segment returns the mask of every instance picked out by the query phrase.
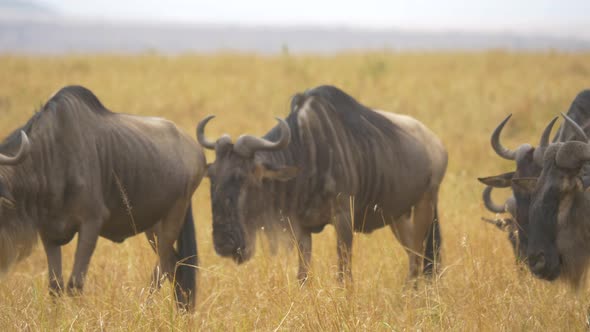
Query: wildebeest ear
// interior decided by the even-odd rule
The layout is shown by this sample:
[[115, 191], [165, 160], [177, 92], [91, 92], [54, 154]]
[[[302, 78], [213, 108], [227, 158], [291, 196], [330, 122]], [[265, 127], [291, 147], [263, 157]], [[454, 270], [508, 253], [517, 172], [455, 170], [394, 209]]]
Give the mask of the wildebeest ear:
[[263, 179], [268, 179], [282, 181], [287, 181], [295, 177], [299, 171], [297, 167], [291, 166], [287, 166], [277, 167], [266, 163], [264, 164], [256, 164], [255, 174], [256, 178], [260, 181]]
[[522, 178], [513, 178], [512, 180], [512, 184], [517, 188], [522, 191], [527, 192], [533, 192], [536, 186], [538, 178], [534, 177], [524, 177]]
[[484, 184], [494, 187], [499, 188], [504, 188], [509, 187], [511, 186], [511, 182], [515, 173], [516, 172], [510, 172], [502, 174], [499, 175], [481, 178], [477, 179]]
[[6, 187], [4, 183], [0, 182], [0, 205], [5, 206], [10, 208], [14, 208], [15, 206], [15, 202], [14, 198], [12, 194]]
[[582, 181], [583, 189], [584, 191], [588, 191], [590, 188], [590, 175], [586, 175], [582, 176]]

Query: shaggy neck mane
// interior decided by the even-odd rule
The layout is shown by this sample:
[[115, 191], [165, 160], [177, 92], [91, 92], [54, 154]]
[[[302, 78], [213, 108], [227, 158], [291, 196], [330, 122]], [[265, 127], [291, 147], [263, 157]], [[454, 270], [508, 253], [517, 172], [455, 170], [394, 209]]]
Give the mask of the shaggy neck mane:
[[[285, 120], [289, 125], [291, 132], [291, 142], [287, 148], [279, 151], [257, 153], [257, 159], [265, 161], [287, 161], [291, 164], [309, 165], [308, 160], [304, 164], [300, 157], [306, 156], [311, 144], [315, 143], [318, 149], [328, 150], [335, 147], [330, 145], [331, 141], [345, 140], [356, 145], [367, 144], [382, 145], [400, 141], [401, 136], [409, 136], [404, 130], [380, 114], [363, 105], [341, 90], [332, 86], [320, 86], [304, 93], [295, 95], [291, 103], [291, 112]], [[280, 126], [275, 126], [263, 138], [272, 141], [277, 141], [281, 135]], [[316, 136], [324, 136], [328, 141], [309, 142], [309, 134]], [[345, 135], [338, 137], [330, 136], [329, 129], [335, 129], [336, 133]], [[302, 119], [307, 118], [307, 113], [316, 118], [314, 122], [307, 122]], [[293, 155], [297, 155], [299, 160], [294, 160]], [[379, 139], [375, 139], [376, 134], [380, 135]]]

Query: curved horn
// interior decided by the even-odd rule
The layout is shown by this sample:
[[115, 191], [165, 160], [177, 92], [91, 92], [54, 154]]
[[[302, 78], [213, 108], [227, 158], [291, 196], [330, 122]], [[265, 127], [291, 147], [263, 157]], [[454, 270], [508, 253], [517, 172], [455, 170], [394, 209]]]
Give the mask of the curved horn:
[[549, 144], [549, 139], [551, 131], [554, 125], [558, 118], [559, 117], [554, 117], [556, 118], [553, 118], [544, 130], [539, 143], [539, 147], [547, 147]]
[[516, 152], [506, 148], [501, 145], [499, 138], [501, 132], [503, 128], [510, 118], [511, 118], [512, 114], [510, 114], [499, 124], [492, 134], [491, 139], [491, 143], [492, 147], [497, 154], [501, 157], [508, 160], [515, 160]]
[[199, 122], [196, 129], [196, 134], [198, 142], [204, 147], [211, 150], [214, 150], [215, 148], [216, 143], [206, 138], [204, 133], [204, 129], [208, 122], [216, 116], [213, 115], [209, 115]]
[[501, 206], [494, 203], [491, 197], [491, 193], [494, 187], [490, 186], [486, 186], [483, 192], [482, 196], [485, 207], [490, 211], [494, 213], [502, 213], [506, 212], [505, 206]]
[[26, 157], [30, 150], [30, 142], [25, 132], [21, 130], [21, 143], [18, 152], [13, 156], [8, 156], [0, 153], [0, 165], [14, 165], [20, 162]]
[[572, 125], [577, 135], [585, 141], [583, 142], [587, 142], [589, 141], [588, 137], [583, 129], [573, 120], [565, 114], [563, 113], [561, 113], [561, 114], [567, 122], [569, 122], [570, 125]]
[[234, 146], [234, 151], [245, 157], [250, 157], [257, 151], [273, 151], [283, 149], [289, 144], [291, 137], [291, 132], [287, 123], [282, 119], [276, 118], [279, 123], [280, 137], [278, 141], [274, 142], [261, 138], [256, 137], [249, 135], [243, 135], [238, 138]]
[[537, 165], [542, 166], [543, 164], [543, 157], [546, 149], [549, 144], [549, 139], [551, 131], [554, 125], [558, 118], [559, 117], [555, 117], [547, 126], [544, 130], [541, 137], [539, 144], [539, 145], [535, 150], [533, 154], [533, 159]]

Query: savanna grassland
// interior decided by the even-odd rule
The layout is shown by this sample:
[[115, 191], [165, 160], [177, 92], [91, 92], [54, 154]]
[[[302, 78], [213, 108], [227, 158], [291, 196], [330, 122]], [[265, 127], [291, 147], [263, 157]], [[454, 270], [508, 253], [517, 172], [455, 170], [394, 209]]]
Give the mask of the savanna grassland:
[[[439, 208], [443, 239], [443, 263], [441, 276], [430, 282], [421, 281], [417, 289], [403, 288], [408, 268], [406, 254], [388, 228], [354, 238], [353, 283], [344, 289], [336, 280], [336, 244], [332, 226], [313, 236], [312, 281], [301, 289], [296, 279], [297, 253], [293, 251], [271, 256], [264, 242], [258, 242], [256, 257], [241, 266], [217, 256], [213, 250], [208, 180], [204, 180], [193, 198], [200, 258], [197, 311], [191, 315], [176, 314], [169, 284], [153, 296], [148, 296], [147, 288], [156, 258], [142, 234], [117, 245], [101, 238], [92, 260], [83, 297], [53, 299], [48, 295], [46, 257], [39, 243], [31, 257], [16, 265], [0, 282], [0, 330], [215, 330], [308, 330], [490, 330], [584, 330], [590, 299], [587, 287], [576, 293], [561, 284], [550, 284], [536, 279], [516, 265], [506, 235], [479, 219], [486, 214], [480, 196], [483, 187], [475, 177], [510, 171], [512, 165], [493, 154], [488, 141], [493, 128], [509, 113], [515, 114], [503, 134], [503, 143], [511, 148], [525, 142], [536, 144], [543, 128], [553, 116], [566, 111], [577, 93], [590, 85], [590, 54], [539, 53], [515, 54], [497, 51], [481, 53], [364, 53], [329, 56], [188, 55], [168, 57], [153, 54], [137, 56], [0, 57], [0, 137], [23, 124], [48, 97], [65, 84], [81, 84], [93, 90], [112, 111], [166, 117], [194, 136], [195, 124], [207, 114], [218, 115], [206, 130], [211, 138], [226, 132], [234, 138], [243, 133], [262, 135], [276, 123], [275, 116], [287, 116], [290, 96], [307, 88], [327, 83], [339, 86], [368, 106], [410, 115], [422, 121], [441, 137], [449, 152], [449, 167], [443, 183]], [[75, 245], [75, 240], [64, 249], [64, 273], [69, 277]], [[507, 192], [496, 192], [496, 201], [505, 197]]]

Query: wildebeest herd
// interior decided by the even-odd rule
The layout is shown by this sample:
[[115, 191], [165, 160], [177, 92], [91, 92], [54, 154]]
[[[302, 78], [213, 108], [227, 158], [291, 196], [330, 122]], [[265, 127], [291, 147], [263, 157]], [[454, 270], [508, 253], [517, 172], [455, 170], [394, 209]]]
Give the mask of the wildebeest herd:
[[[409, 282], [421, 275], [432, 276], [439, 269], [441, 241], [438, 212], [438, 193], [447, 168], [447, 152], [439, 138], [415, 118], [368, 108], [335, 86], [321, 86], [293, 95], [288, 116], [262, 137], [243, 135], [233, 141], [227, 134], [213, 140], [204, 133], [213, 115], [199, 121], [196, 131], [197, 143], [168, 120], [110, 112], [89, 89], [76, 85], [62, 88], [23, 126], [12, 133], [0, 144], [0, 273], [29, 255], [39, 236], [47, 257], [50, 294], [80, 293], [99, 235], [117, 243], [143, 231], [159, 259], [152, 276], [151, 290], [157, 289], [165, 276], [173, 283], [179, 308], [194, 309], [198, 255], [190, 199], [205, 175], [210, 180], [214, 251], [241, 264], [253, 256], [257, 233], [262, 230], [274, 244], [288, 229], [299, 255], [298, 279], [305, 284], [311, 262], [312, 236], [330, 223], [336, 229], [339, 281], [350, 281], [353, 232], [368, 233], [388, 225], [409, 256]], [[590, 90], [585, 90], [576, 97], [555, 137], [550, 141], [554, 118], [542, 134], [537, 148], [525, 143], [512, 151], [500, 144], [500, 135], [510, 115], [492, 132], [492, 147], [500, 157], [515, 161], [515, 171], [485, 178], [484, 204], [491, 212], [508, 214], [507, 218], [487, 219], [508, 232], [517, 260], [525, 262], [535, 275], [551, 281], [560, 276], [578, 285], [590, 260], [590, 223], [585, 221], [590, 212], [590, 203], [585, 193], [590, 184], [590, 173], [585, 166], [590, 159]], [[73, 270], [66, 285], [62, 277], [61, 248], [78, 234]], [[502, 205], [491, 200], [492, 188], [512, 188], [512, 196]], [[215, 162], [206, 164], [203, 148], [215, 151]]]

